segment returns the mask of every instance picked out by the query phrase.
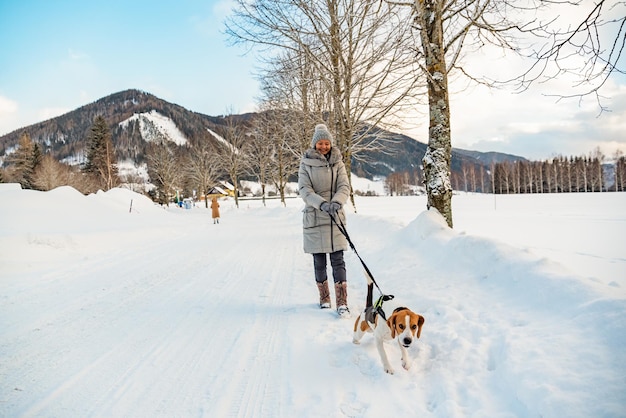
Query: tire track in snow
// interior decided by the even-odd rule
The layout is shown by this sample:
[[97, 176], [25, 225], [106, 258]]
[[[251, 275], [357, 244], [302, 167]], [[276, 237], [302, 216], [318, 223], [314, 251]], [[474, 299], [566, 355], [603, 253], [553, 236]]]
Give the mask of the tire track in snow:
[[[159, 415], [178, 416], [185, 415], [214, 416], [253, 416], [279, 413], [284, 389], [269, 386], [269, 382], [280, 381], [285, 361], [276, 355], [280, 344], [285, 344], [284, 329], [287, 318], [284, 305], [289, 286], [284, 271], [292, 272], [294, 260], [301, 259], [300, 249], [292, 245], [293, 240], [287, 239], [277, 246], [268, 246], [250, 254], [244, 254], [244, 261], [232, 266], [228, 262], [242, 257], [240, 242], [259, 242], [258, 234], [266, 234], [267, 225], [261, 228], [245, 228], [245, 236], [233, 237], [219, 236], [221, 261], [212, 259], [209, 265], [201, 260], [206, 257], [196, 248], [203, 243], [201, 235], [185, 238], [197, 252], [190, 256], [189, 264], [196, 266], [185, 269], [184, 275], [188, 281], [175, 295], [173, 287], [166, 291], [175, 280], [171, 277], [155, 297], [162, 298], [160, 302], [145, 294], [138, 300], [147, 307], [161, 303], [165, 312], [179, 311], [160, 334], [153, 330], [158, 337], [149, 342], [134, 341], [143, 356], [129, 360], [124, 374], [111, 384], [93, 411], [101, 416], [125, 414], [145, 414], [148, 410]], [[151, 316], [149, 312], [138, 326], [149, 328]], [[149, 387], [138, 387], [135, 382], [155, 382]], [[160, 382], [159, 375], [169, 376], [168, 382]], [[220, 388], [210, 393], [208, 388]], [[116, 353], [111, 358], [121, 356]]]
[[[294, 279], [291, 275], [309, 271], [308, 259], [301, 251], [299, 217], [286, 228], [284, 219], [269, 216], [262, 221], [255, 217], [245, 216], [237, 220], [250, 223], [236, 227], [241, 236], [232, 236], [225, 223], [219, 226], [207, 225], [153, 242], [148, 246], [114, 254], [93, 254], [82, 262], [50, 272], [46, 288], [61, 296], [32, 322], [50, 322], [38, 340], [16, 331], [16, 338], [24, 337], [24, 342], [17, 345], [35, 353], [28, 344], [41, 344], [48, 348], [29, 361], [33, 367], [15, 366], [21, 371], [20, 381], [27, 382], [41, 375], [41, 367], [49, 358], [55, 358], [55, 368], [40, 382], [15, 384], [27, 393], [28, 404], [12, 408], [29, 417], [43, 412], [61, 415], [80, 404], [81, 410], [71, 410], [75, 416], [280, 416], [293, 408], [290, 384], [276, 386], [274, 382], [288, 382], [293, 372], [292, 350], [282, 348], [290, 339], [298, 338], [297, 327], [290, 324], [302, 315], [309, 316], [312, 304], [305, 304], [306, 312], [298, 310], [309, 297], [298, 294], [294, 304], [293, 295], [305, 289], [315, 292], [306, 280]], [[268, 237], [268, 229], [272, 231], [269, 244], [254, 248], [247, 243], [257, 243]], [[179, 258], [180, 250], [169, 251], [174, 246], [188, 248], [184, 261]], [[65, 286], [75, 287], [69, 295], [63, 296]], [[64, 340], [80, 343], [69, 346]], [[58, 330], [64, 333], [60, 340]]]
[[[242, 317], [250, 312], [249, 306], [236, 301], [250, 299], [258, 291], [249, 284], [251, 266], [246, 266], [246, 262], [232, 267], [228, 262], [237, 258], [238, 246], [223, 236], [219, 247], [224, 261], [212, 260], [210, 268], [199, 261], [205, 256], [200, 252], [194, 256], [197, 260], [188, 260], [195, 268], [189, 268], [185, 275], [194, 284], [186, 286], [186, 290], [173, 298], [181, 303], [169, 305], [183, 312], [180, 319], [161, 340], [154, 345], [159, 348], [146, 364], [156, 364], [162, 374], [171, 378], [168, 382], [155, 382], [155, 386], [141, 391], [134, 398], [123, 401], [121, 410], [127, 413], [137, 406], [136, 413], [142, 414], [151, 410], [158, 414], [175, 415], [211, 415], [215, 410], [215, 404], [203, 388], [213, 386], [208, 383], [213, 375], [220, 380], [229, 379], [230, 372], [224, 368], [223, 364], [237, 364], [237, 354], [240, 349], [241, 333], [245, 333], [249, 322]], [[140, 374], [136, 380], [140, 382], [148, 380], [140, 368]], [[191, 247], [201, 245], [203, 239], [199, 238]], [[188, 303], [195, 299], [199, 300], [195, 306]], [[252, 403], [262, 402], [255, 398]], [[236, 237], [240, 240], [247, 237]]]
[[[26, 415], [34, 415], [52, 404], [63, 405], [67, 398], [80, 398], [91, 399], [84, 405], [93, 405], [96, 410], [106, 410], [105, 405], [93, 399], [105, 398], [120, 388], [128, 387], [130, 381], [150, 364], [150, 359], [155, 358], [172, 336], [167, 333], [185, 319], [182, 315], [163, 316], [158, 307], [165, 307], [191, 287], [187, 284], [182, 285], [175, 275], [162, 273], [163, 267], [173, 262], [173, 258], [167, 255], [166, 244], [146, 251], [138, 251], [136, 267], [129, 271], [120, 272], [117, 265], [129, 265], [127, 260], [115, 262], [107, 257], [87, 263], [88, 271], [72, 279], [77, 283], [88, 283], [94, 271], [98, 272], [95, 276], [108, 278], [81, 289], [83, 295], [63, 309], [51, 309], [52, 329], [43, 343], [57, 358], [60, 370], [53, 389], [30, 408]], [[81, 341], [79, 346], [69, 346], [53, 332], [53, 328], [65, 331], [68, 341]], [[120, 397], [113, 396], [113, 400], [119, 401]], [[42, 386], [38, 391], [47, 392]], [[85, 384], [95, 381], [100, 384]], [[44, 342], [55, 337], [55, 341]]]
[[[281, 416], [281, 400], [285, 398], [282, 392], [284, 388], [269, 386], [273, 382], [284, 380], [287, 359], [283, 358], [285, 351], [279, 347], [288, 343], [285, 331], [290, 316], [284, 314], [289, 309], [287, 301], [291, 277], [285, 277], [285, 272], [293, 272], [292, 266], [286, 264], [300, 257], [299, 248], [293, 248], [292, 239], [281, 239], [279, 231], [274, 231], [273, 236], [277, 245], [272, 245], [248, 255], [244, 268], [230, 274], [242, 275], [237, 278], [241, 283], [241, 288], [230, 288], [234, 302], [233, 310], [236, 318], [242, 319], [233, 324], [240, 327], [235, 338], [232, 342], [230, 353], [209, 384], [210, 387], [221, 387], [220, 392], [211, 394], [211, 413], [231, 417], [262, 416]], [[249, 236], [252, 242], [259, 242], [259, 237]], [[257, 233], [266, 234], [267, 229], [261, 228]], [[226, 378], [222, 386], [218, 384]]]

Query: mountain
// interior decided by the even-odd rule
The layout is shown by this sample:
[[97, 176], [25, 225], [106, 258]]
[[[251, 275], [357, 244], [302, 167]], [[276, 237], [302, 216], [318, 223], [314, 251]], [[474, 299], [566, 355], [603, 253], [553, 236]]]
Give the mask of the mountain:
[[525, 158], [518, 156], [510, 154], [495, 152], [482, 152], [467, 150], [460, 149], [456, 148], [455, 151], [458, 153], [476, 160], [486, 165], [490, 165], [493, 163], [509, 162], [522, 161], [526, 160]]
[[[81, 163], [84, 155], [85, 140], [96, 116], [102, 115], [111, 129], [112, 137], [119, 161], [131, 160], [137, 163], [145, 162], [147, 145], [151, 141], [164, 139], [180, 145], [188, 145], [190, 150], [202, 142], [219, 140], [211, 132], [219, 132], [226, 122], [223, 116], [213, 117], [194, 112], [163, 100], [149, 93], [132, 89], [113, 94], [60, 116], [15, 131], [0, 137], [0, 160], [15, 149], [21, 135], [26, 132], [32, 140], [42, 145], [42, 151], [51, 154], [60, 161], [72, 163]], [[385, 132], [393, 141], [384, 151], [368, 152], [352, 162], [353, 173], [363, 177], [385, 176], [393, 172], [412, 171], [418, 170], [427, 145], [405, 135]], [[484, 153], [452, 149], [452, 172], [459, 174], [464, 165], [486, 168], [494, 161], [524, 158], [497, 153]], [[252, 113], [234, 116], [236, 123], [247, 123], [259, 115]]]
[[86, 138], [96, 116], [102, 115], [111, 129], [113, 143], [116, 148], [118, 160], [130, 159], [140, 162], [144, 161], [147, 143], [160, 138], [164, 138], [180, 145], [188, 144], [192, 147], [202, 141], [216, 141], [206, 128], [214, 128], [219, 124], [220, 118], [215, 118], [190, 111], [178, 105], [167, 102], [148, 93], [136, 90], [126, 90], [106, 97], [55, 118], [20, 129], [0, 137], [0, 157], [5, 156], [18, 142], [20, 136], [26, 131], [34, 141], [41, 144], [45, 152], [50, 153], [60, 161], [74, 161], [83, 154]]

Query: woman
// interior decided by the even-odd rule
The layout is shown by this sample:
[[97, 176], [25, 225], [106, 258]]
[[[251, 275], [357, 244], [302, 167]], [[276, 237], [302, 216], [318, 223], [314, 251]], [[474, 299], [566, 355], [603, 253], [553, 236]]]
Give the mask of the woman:
[[220, 205], [219, 204], [216, 197], [213, 197], [212, 200], [211, 204], [213, 223], [215, 224], [219, 224], [220, 213], [219, 210]]
[[315, 278], [319, 292], [321, 309], [330, 308], [330, 293], [327, 278], [327, 258], [326, 253], [330, 255], [335, 290], [337, 313], [342, 317], [348, 317], [346, 272], [343, 251], [347, 250], [348, 245], [345, 237], [331, 218], [332, 215], [337, 222], [346, 222], [343, 207], [349, 197], [350, 187], [341, 152], [333, 146], [333, 139], [325, 124], [317, 124], [313, 135], [310, 148], [303, 155], [299, 169], [299, 193], [305, 204], [303, 215], [303, 227], [304, 251], [313, 255]]

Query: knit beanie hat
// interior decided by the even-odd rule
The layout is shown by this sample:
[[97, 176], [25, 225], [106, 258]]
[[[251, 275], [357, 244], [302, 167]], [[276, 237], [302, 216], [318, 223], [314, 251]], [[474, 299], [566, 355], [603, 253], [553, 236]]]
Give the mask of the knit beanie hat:
[[311, 144], [311, 148], [314, 149], [317, 142], [324, 139], [330, 141], [332, 147], [333, 143], [333, 138], [331, 134], [328, 130], [325, 124], [317, 124], [312, 138]]

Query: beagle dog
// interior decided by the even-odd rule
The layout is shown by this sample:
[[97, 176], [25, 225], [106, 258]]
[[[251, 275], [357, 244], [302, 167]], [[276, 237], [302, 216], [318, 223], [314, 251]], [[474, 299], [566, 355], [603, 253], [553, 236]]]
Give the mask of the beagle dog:
[[393, 307], [391, 303], [385, 305], [384, 301], [392, 299], [394, 296], [381, 296], [375, 305], [372, 304], [372, 292], [373, 284], [369, 283], [368, 288], [368, 294], [365, 309], [355, 321], [353, 339], [353, 344], [358, 344], [366, 332], [372, 332], [384, 369], [386, 373], [393, 374], [394, 370], [390, 364], [384, 346], [384, 340], [397, 339], [401, 352], [402, 365], [404, 369], [409, 370], [411, 363], [407, 349], [414, 341], [420, 337], [425, 318], [405, 307]]

